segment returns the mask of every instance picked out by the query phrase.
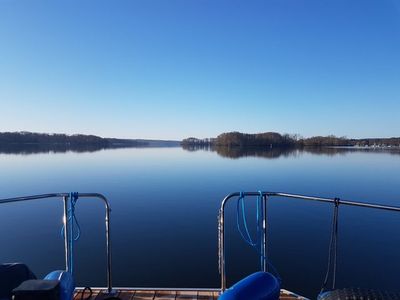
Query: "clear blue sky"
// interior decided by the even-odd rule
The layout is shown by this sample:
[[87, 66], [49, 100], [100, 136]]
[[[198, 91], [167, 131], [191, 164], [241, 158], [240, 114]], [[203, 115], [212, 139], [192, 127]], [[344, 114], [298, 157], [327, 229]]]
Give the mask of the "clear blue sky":
[[190, 136], [212, 137], [226, 131], [299, 133], [305, 136], [334, 134], [355, 137], [400, 136], [400, 0], [179, 0], [85, 0], [58, 1], [54, 0], [0, 0], [0, 131], [20, 131], [84, 133], [110, 137], [178, 139]]

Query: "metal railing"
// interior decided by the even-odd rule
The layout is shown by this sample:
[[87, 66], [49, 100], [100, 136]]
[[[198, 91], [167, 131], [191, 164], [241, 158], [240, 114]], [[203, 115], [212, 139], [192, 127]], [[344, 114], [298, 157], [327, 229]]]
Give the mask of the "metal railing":
[[[262, 242], [262, 253], [266, 253], [267, 249], [267, 221], [266, 204], [269, 197], [281, 197], [328, 203], [339, 205], [353, 206], [383, 210], [400, 212], [400, 207], [370, 203], [359, 202], [347, 200], [343, 200], [339, 198], [330, 198], [318, 197], [295, 194], [276, 192], [236, 192], [228, 195], [222, 201], [219, 214], [218, 230], [219, 236], [218, 250], [219, 258], [219, 266], [221, 285], [221, 290], [222, 292], [226, 290], [226, 273], [225, 250], [225, 226], [224, 222], [225, 218], [225, 207], [227, 202], [233, 198], [236, 198], [242, 196], [262, 196], [263, 204], [262, 234], [263, 235]], [[266, 257], [265, 255], [261, 257], [262, 261], [262, 270], [267, 272], [267, 264]]]
[[[71, 249], [69, 246], [70, 240], [70, 236], [68, 236], [72, 233], [67, 230], [69, 226], [68, 222], [73, 222], [73, 220], [69, 220], [68, 216], [68, 203], [71, 199], [70, 193], [53, 193], [49, 194], [45, 194], [28, 196], [12, 198], [0, 199], [0, 204], [10, 203], [43, 199], [53, 199], [62, 198], [64, 205], [64, 213], [63, 217], [64, 229], [64, 237], [65, 259], [65, 268], [67, 272], [72, 266], [71, 256], [72, 257]], [[110, 225], [110, 215], [111, 209], [109, 203], [107, 199], [104, 195], [97, 193], [76, 193], [81, 198], [96, 198], [102, 200], [105, 206], [106, 247], [107, 259], [107, 285], [108, 293], [112, 293], [112, 275], [111, 252]]]

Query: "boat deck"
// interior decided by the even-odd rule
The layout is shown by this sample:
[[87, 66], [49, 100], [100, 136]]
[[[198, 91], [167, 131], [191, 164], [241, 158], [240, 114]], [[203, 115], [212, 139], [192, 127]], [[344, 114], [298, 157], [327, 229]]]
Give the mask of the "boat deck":
[[[184, 290], [186, 291], [178, 290], [138, 290], [118, 289], [116, 294], [114, 295], [122, 300], [177, 300], [181, 299], [190, 300], [217, 300], [220, 292], [209, 290]], [[97, 289], [93, 289], [93, 293], [91, 297], [88, 297], [90, 292], [86, 291], [82, 298], [82, 290], [76, 292], [73, 300], [102, 300], [109, 297], [103, 290]], [[295, 294], [289, 292], [285, 290], [281, 290], [280, 300], [306, 299]]]

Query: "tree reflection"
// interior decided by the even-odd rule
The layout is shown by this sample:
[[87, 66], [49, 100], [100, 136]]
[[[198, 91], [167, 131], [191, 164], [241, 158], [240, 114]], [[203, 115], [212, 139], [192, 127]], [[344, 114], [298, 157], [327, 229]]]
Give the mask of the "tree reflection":
[[59, 153], [74, 152], [79, 153], [90, 152], [94, 152], [109, 149], [129, 148], [136, 147], [145, 147], [146, 145], [137, 146], [123, 145], [107, 145], [107, 146], [96, 144], [83, 144], [79, 145], [59, 144], [0, 144], [0, 154], [17, 154], [24, 155], [46, 153]]
[[211, 151], [215, 152], [222, 157], [234, 159], [245, 157], [259, 157], [269, 159], [275, 159], [281, 157], [294, 157], [304, 153], [310, 153], [316, 155], [324, 155], [328, 156], [343, 155], [356, 152], [381, 153], [387, 153], [395, 155], [400, 155], [400, 148], [374, 148], [352, 147], [304, 147], [298, 148], [272, 147], [229, 147], [221, 146], [199, 145], [182, 145], [183, 149], [190, 152], [197, 151]]

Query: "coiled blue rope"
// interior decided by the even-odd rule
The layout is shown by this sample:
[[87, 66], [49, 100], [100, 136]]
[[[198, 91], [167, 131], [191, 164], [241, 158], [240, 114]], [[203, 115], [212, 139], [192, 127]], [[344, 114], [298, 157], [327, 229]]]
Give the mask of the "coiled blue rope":
[[[75, 209], [76, 203], [80, 195], [76, 192], [71, 192], [69, 196], [69, 200], [67, 205], [66, 220], [61, 229], [61, 236], [65, 239], [65, 231], [70, 229], [70, 234], [68, 243], [69, 255], [69, 264], [68, 269], [71, 274], [73, 274], [73, 268], [74, 264], [73, 259], [74, 259], [73, 250], [73, 245], [74, 241], [76, 241], [80, 238], [81, 232], [80, 226], [75, 214]], [[76, 225], [76, 232], [75, 234], [74, 225]], [[70, 224], [69, 228], [65, 225]]]
[[[79, 196], [78, 192], [71, 192], [70, 194], [71, 204], [67, 211], [67, 216], [68, 222], [73, 222], [72, 225], [72, 231], [71, 233], [73, 237], [74, 231], [73, 229], [75, 224], [77, 228], [76, 234], [73, 239], [75, 241], [79, 240], [81, 234], [81, 230], [80, 225], [76, 217], [75, 213], [75, 209], [76, 203], [79, 197]], [[65, 225], [64, 223], [61, 229], [61, 234], [62, 238], [65, 238]]]
[[[267, 264], [271, 267], [272, 271], [276, 276], [279, 281], [281, 281], [281, 277], [274, 266], [269, 260], [266, 254], [261, 250], [262, 240], [261, 228], [260, 224], [264, 218], [263, 214], [264, 214], [262, 207], [263, 194], [260, 190], [257, 195], [256, 204], [256, 233], [257, 237], [256, 239], [252, 239], [248, 228], [248, 224], [246, 216], [245, 200], [245, 196], [244, 192], [240, 192], [239, 197], [237, 201], [237, 227], [240, 234], [244, 241], [256, 250], [261, 260], [265, 259]], [[243, 223], [244, 233], [240, 224], [241, 218]]]
[[[252, 240], [248, 227], [248, 224], [246, 216], [246, 211], [245, 204], [244, 200], [245, 196], [243, 192], [240, 193], [237, 203], [237, 226], [238, 230], [244, 241], [253, 247], [257, 247], [261, 244], [260, 237], [261, 229], [260, 222], [263, 218], [262, 214], [262, 210], [260, 207], [262, 204], [262, 193], [263, 192], [259, 191], [259, 195], [257, 196], [256, 211], [256, 225], [257, 223], [256, 231], [258, 239]], [[246, 232], [243, 232], [240, 222], [241, 219], [240, 215], [242, 216], [244, 231]]]
[[[240, 194], [237, 203], [237, 226], [238, 230], [244, 241], [250, 245], [250, 246], [255, 247], [257, 246], [257, 242], [254, 242], [249, 232], [247, 222], [246, 216], [246, 212], [244, 200], [245, 197], [243, 192], [240, 192]], [[240, 215], [242, 215], [243, 222], [243, 226], [245, 231], [244, 233], [240, 224]], [[257, 224], [258, 222], [258, 210], [257, 212]], [[258, 227], [257, 225], [257, 229], [258, 231]]]

